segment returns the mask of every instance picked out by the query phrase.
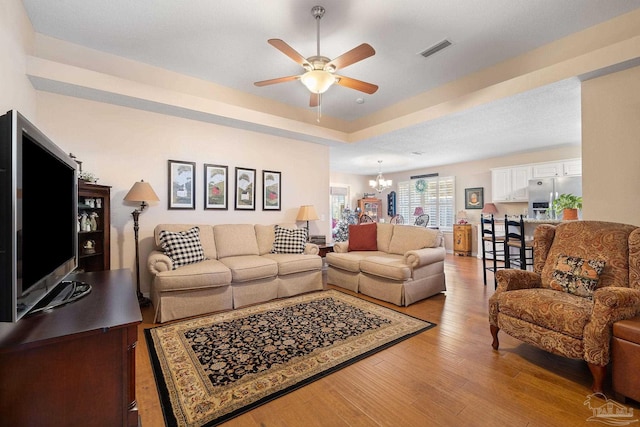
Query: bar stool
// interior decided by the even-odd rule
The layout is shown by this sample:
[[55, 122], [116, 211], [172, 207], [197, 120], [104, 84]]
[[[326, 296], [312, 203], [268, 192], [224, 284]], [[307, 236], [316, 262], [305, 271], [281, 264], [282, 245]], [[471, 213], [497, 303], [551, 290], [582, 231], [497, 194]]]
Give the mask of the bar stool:
[[[528, 266], [533, 266], [533, 239], [526, 239], [523, 218], [521, 214], [519, 220], [511, 219], [505, 214], [505, 243], [506, 247], [505, 268], [513, 268], [512, 265], [518, 267], [522, 270], [526, 270]], [[510, 251], [511, 247], [517, 249], [517, 252]]]
[[[498, 262], [505, 263], [506, 243], [505, 236], [496, 236], [494, 215], [492, 214], [488, 217], [481, 214], [482, 242], [483, 278], [485, 287], [487, 283], [487, 277], [486, 272], [490, 271], [494, 273], [494, 285], [497, 289], [497, 281], [495, 277], [495, 272], [500, 268], [505, 268], [504, 264], [499, 266]], [[491, 265], [487, 267], [487, 260], [491, 261]], [[487, 244], [490, 244], [490, 249], [487, 249]], [[503, 258], [500, 260], [497, 258]]]

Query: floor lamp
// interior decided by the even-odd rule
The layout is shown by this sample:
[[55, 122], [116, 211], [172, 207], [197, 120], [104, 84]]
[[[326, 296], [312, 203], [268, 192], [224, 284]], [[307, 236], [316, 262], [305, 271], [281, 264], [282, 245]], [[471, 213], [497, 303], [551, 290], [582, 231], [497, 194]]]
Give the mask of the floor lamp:
[[136, 275], [137, 296], [140, 308], [150, 305], [151, 301], [143, 295], [140, 289], [139, 246], [139, 214], [148, 206], [148, 202], [155, 201], [159, 201], [158, 197], [150, 185], [150, 184], [142, 180], [135, 183], [124, 198], [125, 201], [140, 203], [140, 209], [136, 209], [131, 213], [133, 217], [134, 223]]

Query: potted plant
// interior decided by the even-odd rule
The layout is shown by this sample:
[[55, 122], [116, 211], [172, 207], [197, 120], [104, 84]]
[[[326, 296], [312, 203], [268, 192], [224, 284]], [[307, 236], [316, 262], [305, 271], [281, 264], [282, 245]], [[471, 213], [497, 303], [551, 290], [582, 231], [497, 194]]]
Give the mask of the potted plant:
[[553, 201], [553, 208], [557, 214], [562, 214], [562, 220], [578, 220], [578, 209], [582, 209], [582, 197], [571, 194], [562, 194]]

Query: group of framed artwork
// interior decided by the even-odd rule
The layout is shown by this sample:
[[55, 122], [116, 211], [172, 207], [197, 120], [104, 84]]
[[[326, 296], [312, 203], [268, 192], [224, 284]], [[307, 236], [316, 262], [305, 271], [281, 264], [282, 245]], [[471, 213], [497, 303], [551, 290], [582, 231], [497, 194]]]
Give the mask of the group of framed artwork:
[[[169, 182], [168, 195], [168, 209], [196, 209], [195, 194], [196, 162], [169, 160], [168, 165]], [[210, 164], [204, 163], [204, 209], [216, 210], [227, 210], [229, 194], [229, 166]], [[256, 210], [256, 169], [235, 167], [235, 179], [234, 210]], [[262, 170], [262, 209], [266, 211], [272, 210], [277, 211], [281, 210], [281, 172]]]

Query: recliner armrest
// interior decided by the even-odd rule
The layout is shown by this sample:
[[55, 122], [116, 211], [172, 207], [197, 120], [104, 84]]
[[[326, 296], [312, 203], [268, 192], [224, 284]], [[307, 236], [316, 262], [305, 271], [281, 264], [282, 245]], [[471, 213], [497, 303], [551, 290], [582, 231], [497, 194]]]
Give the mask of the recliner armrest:
[[542, 284], [540, 275], [531, 271], [514, 269], [502, 269], [495, 272], [497, 283], [496, 293], [506, 291], [522, 289], [527, 289], [540, 288]]
[[635, 308], [637, 312], [640, 312], [640, 290], [623, 287], [615, 287], [607, 287], [596, 289], [593, 295], [593, 298], [596, 305], [618, 309], [628, 307]]
[[147, 260], [147, 265], [150, 272], [155, 275], [161, 272], [165, 271], [169, 271], [173, 269], [173, 262], [171, 258], [160, 251], [154, 250], [150, 254]]

